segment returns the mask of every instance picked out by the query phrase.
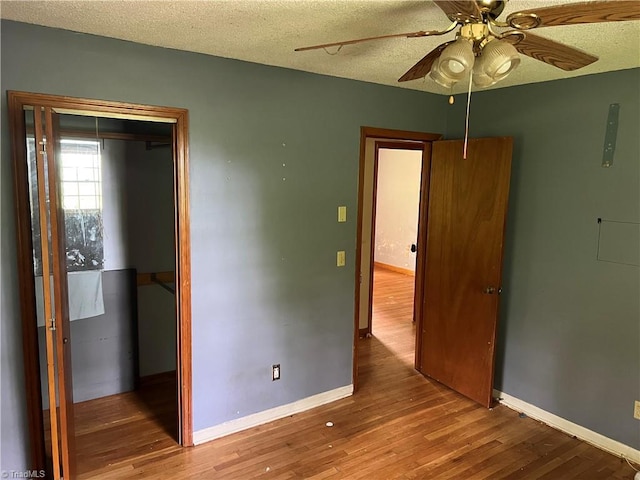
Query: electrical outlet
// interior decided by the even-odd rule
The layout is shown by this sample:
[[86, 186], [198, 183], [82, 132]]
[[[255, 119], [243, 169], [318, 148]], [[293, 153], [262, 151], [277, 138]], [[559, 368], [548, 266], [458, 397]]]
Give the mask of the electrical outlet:
[[275, 381], [280, 379], [281, 372], [280, 365], [281, 364], [276, 364], [272, 366], [272, 381]]
[[640, 420], [640, 401], [636, 400], [634, 404], [634, 418]]

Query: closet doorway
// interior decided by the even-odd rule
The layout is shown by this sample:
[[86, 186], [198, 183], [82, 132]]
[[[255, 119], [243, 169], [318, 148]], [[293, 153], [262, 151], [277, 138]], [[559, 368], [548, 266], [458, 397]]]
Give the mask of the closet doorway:
[[[17, 215], [18, 254], [25, 369], [32, 461], [35, 468], [48, 470], [48, 478], [73, 478], [101, 466], [97, 458], [117, 457], [113, 448], [105, 446], [107, 437], [128, 445], [123, 451], [137, 448], [125, 439], [128, 426], [137, 421], [137, 442], [153, 442], [163, 435], [171, 445], [192, 445], [191, 390], [191, 338], [187, 110], [17, 92], [8, 92]], [[149, 418], [133, 419], [126, 411], [150, 411]], [[156, 424], [154, 435], [143, 436], [146, 425]]]

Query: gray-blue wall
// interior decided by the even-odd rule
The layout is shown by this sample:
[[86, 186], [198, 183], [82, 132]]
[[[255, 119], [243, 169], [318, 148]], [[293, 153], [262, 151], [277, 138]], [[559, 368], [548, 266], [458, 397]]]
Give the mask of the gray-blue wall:
[[[200, 429], [350, 384], [353, 333], [355, 226], [360, 125], [437, 132], [443, 131], [446, 102], [434, 95], [147, 46], [16, 23], [3, 20], [1, 53], [2, 151], [1, 203], [2, 239], [2, 469], [22, 469], [28, 467], [19, 309], [17, 298], [12, 183], [7, 123], [6, 90], [19, 90], [188, 108], [190, 117], [194, 430]], [[336, 206], [346, 205], [349, 211], [347, 224], [336, 223]], [[336, 250], [347, 250], [347, 267], [335, 268]], [[282, 380], [271, 383], [271, 364], [282, 364]]]
[[[138, 273], [174, 271], [175, 265], [173, 189], [173, 164], [170, 147], [147, 150], [143, 141], [104, 140], [102, 154], [102, 179], [105, 271], [129, 268], [136, 269]], [[144, 285], [137, 288], [138, 322], [139, 330], [137, 351], [139, 362], [139, 373], [141, 377], [174, 370], [176, 363], [176, 322], [175, 295], [157, 285]], [[137, 127], [140, 132], [160, 134], [170, 136], [171, 125], [138, 122]], [[132, 130], [131, 126], [119, 125], [120, 131]], [[94, 119], [87, 117], [89, 122], [84, 128], [91, 128]], [[119, 349], [118, 343], [113, 343], [114, 348]]]
[[[170, 147], [146, 150], [144, 142], [126, 142], [126, 178], [122, 179], [126, 192], [126, 221], [124, 227], [126, 235], [130, 266], [135, 268], [139, 272], [162, 272], [175, 270], [173, 175], [173, 162]], [[141, 377], [176, 370], [176, 312], [175, 295], [157, 285], [145, 285], [137, 287], [139, 342], [139, 371]]]
[[[640, 268], [636, 266], [597, 261], [599, 219], [637, 223], [617, 239], [619, 249], [638, 252], [637, 224], [640, 220], [640, 69], [630, 70], [484, 92], [472, 97], [470, 129], [473, 136], [510, 135], [514, 137], [514, 154], [505, 257], [498, 361], [496, 369], [496, 387], [504, 392], [635, 448], [640, 449], [640, 421], [633, 419], [633, 402], [640, 399]], [[611, 103], [621, 104], [614, 164], [609, 169], [601, 167], [608, 110]], [[463, 135], [465, 99], [461, 95], [448, 116], [448, 137], [459, 138]], [[613, 235], [611, 225], [603, 226]], [[634, 227], [637, 235], [627, 235]]]

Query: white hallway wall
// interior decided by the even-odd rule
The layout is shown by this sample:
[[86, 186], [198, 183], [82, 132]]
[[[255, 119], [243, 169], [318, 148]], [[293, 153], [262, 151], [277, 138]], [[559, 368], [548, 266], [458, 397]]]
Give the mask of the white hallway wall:
[[380, 149], [378, 156], [378, 173], [376, 203], [375, 248], [374, 261], [408, 270], [415, 271], [415, 253], [410, 252], [410, 245], [417, 242], [417, 234], [420, 187], [421, 161], [422, 151], [416, 150]]

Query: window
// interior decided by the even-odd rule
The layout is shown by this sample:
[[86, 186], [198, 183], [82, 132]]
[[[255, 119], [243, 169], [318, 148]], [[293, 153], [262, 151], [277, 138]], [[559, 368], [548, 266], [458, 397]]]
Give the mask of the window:
[[60, 166], [62, 187], [63, 209], [68, 210], [101, 210], [102, 203], [101, 184], [100, 144], [95, 141], [85, 141], [62, 139], [61, 144], [61, 151]]
[[[92, 140], [61, 139], [59, 157], [57, 159], [60, 176], [60, 184], [65, 225], [65, 246], [67, 271], [101, 270], [104, 264], [101, 167], [100, 142]], [[29, 160], [29, 168], [34, 257], [34, 267], [36, 275], [42, 275], [40, 232], [35, 141], [31, 136], [27, 138], [27, 149]]]
[[100, 145], [99, 141], [61, 139], [59, 165], [63, 207], [65, 214], [67, 271], [74, 271], [102, 269], [104, 262], [103, 238], [101, 168]]

